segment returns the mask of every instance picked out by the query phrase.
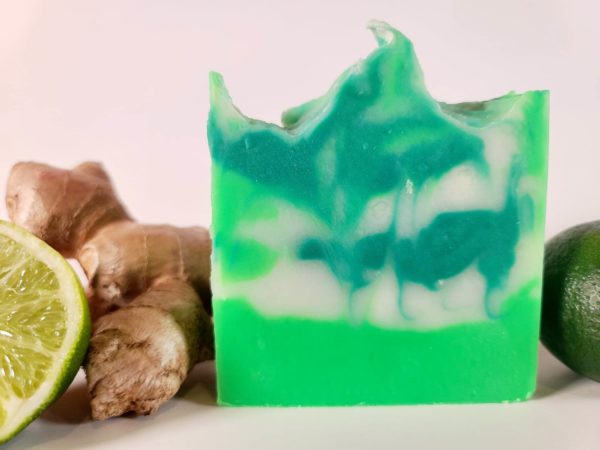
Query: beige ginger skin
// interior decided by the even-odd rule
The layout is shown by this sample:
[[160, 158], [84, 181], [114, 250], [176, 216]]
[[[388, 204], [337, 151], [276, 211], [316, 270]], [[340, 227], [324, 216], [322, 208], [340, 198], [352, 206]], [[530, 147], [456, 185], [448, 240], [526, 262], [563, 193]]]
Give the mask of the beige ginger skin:
[[201, 227], [180, 228], [166, 225], [143, 225], [133, 221], [119, 200], [101, 164], [86, 162], [68, 171], [43, 164], [26, 162], [14, 165], [8, 181], [6, 203], [11, 220], [41, 238], [64, 255], [78, 260], [89, 280], [88, 295], [93, 322], [93, 333], [84, 367], [91, 399], [92, 419], [104, 419], [129, 413], [151, 414], [176, 393], [189, 371], [196, 363], [213, 357], [212, 322], [207, 312], [210, 308], [210, 263], [211, 243], [208, 231]]

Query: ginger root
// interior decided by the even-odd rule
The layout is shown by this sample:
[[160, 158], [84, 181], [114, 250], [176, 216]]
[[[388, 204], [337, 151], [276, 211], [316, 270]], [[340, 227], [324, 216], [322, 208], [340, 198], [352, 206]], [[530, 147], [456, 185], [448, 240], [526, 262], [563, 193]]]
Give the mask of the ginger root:
[[212, 321], [207, 312], [210, 308], [210, 237], [206, 229], [199, 227], [181, 228], [165, 225], [142, 225], [133, 221], [118, 199], [104, 169], [97, 163], [84, 163], [71, 170], [65, 170], [27, 161], [14, 166], [8, 181], [6, 203], [10, 219], [46, 241], [66, 257], [76, 257], [89, 279], [88, 294], [93, 322], [93, 333], [84, 367], [91, 399], [92, 419], [103, 419], [128, 413], [151, 414], [174, 395], [195, 363], [213, 357]]
[[76, 167], [71, 171], [58, 169], [42, 164], [28, 162], [16, 164], [12, 169], [7, 186], [6, 207], [11, 220], [25, 228], [46, 242], [66, 257], [74, 257], [77, 250], [101, 227], [112, 222], [130, 220], [129, 216], [117, 198], [106, 173], [100, 165], [95, 163], [84, 163]]
[[198, 295], [188, 283], [174, 278], [170, 278], [157, 283], [126, 306], [99, 318], [96, 322], [87, 361], [87, 375], [93, 419], [104, 419], [133, 411], [139, 414], [151, 414], [178, 390], [193, 362], [213, 358], [212, 341], [212, 328], [208, 317], [202, 306]]

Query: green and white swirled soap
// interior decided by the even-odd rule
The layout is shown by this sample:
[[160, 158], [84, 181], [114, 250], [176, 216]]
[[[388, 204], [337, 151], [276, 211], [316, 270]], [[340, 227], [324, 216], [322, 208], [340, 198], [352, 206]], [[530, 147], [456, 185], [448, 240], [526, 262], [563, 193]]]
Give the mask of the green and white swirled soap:
[[211, 108], [208, 129], [213, 165], [213, 286], [219, 402], [225, 405], [333, 405], [516, 401], [529, 397], [535, 388], [545, 212], [547, 140], [547, 91], [508, 95], [485, 102], [450, 104], [436, 102], [428, 93], [410, 41], [388, 25], [376, 21], [370, 25], [380, 46], [365, 59], [343, 73], [326, 95], [284, 113], [282, 127], [247, 118], [234, 107], [219, 74], [211, 74]]

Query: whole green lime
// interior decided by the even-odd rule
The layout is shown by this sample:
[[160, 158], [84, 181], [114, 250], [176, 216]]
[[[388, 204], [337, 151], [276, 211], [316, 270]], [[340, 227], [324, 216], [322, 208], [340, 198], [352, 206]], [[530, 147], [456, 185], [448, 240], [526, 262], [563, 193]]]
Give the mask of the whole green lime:
[[596, 381], [600, 381], [600, 220], [579, 225], [566, 230], [556, 236], [547, 243], [545, 250], [541, 337], [544, 344], [554, 355], [573, 370]]

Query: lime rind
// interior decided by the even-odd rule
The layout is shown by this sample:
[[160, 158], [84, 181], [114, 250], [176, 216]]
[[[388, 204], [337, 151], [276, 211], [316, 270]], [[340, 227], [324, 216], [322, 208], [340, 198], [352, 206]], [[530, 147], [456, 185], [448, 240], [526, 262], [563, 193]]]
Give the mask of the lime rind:
[[[0, 266], [0, 284], [4, 284], [3, 295], [0, 299], [0, 314], [12, 314], [8, 317], [0, 318], [0, 324], [11, 324], [5, 331], [4, 342], [0, 341], [0, 346], [5, 348], [11, 342], [20, 344], [9, 348], [32, 352], [23, 358], [7, 350], [0, 357], [0, 444], [9, 440], [29, 424], [70, 385], [82, 362], [90, 339], [91, 325], [87, 302], [81, 283], [71, 267], [62, 256], [42, 241], [15, 225], [0, 221], [0, 237], [4, 239], [1, 251], [11, 251], [23, 254], [8, 255], [21, 263], [29, 258], [29, 263], [22, 267]], [[30, 377], [17, 383], [17, 377], [10, 375], [18, 361], [33, 360], [33, 371], [29, 372]], [[19, 307], [1, 309], [3, 303], [13, 301], [11, 295], [20, 297]], [[38, 285], [28, 291], [27, 280], [43, 273]], [[44, 307], [40, 309], [40, 301], [36, 306], [36, 299], [44, 298]], [[27, 341], [35, 345], [26, 346]], [[11, 241], [15, 244], [7, 245]]]

